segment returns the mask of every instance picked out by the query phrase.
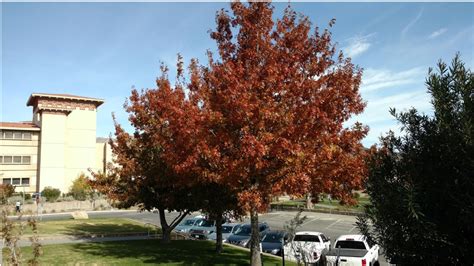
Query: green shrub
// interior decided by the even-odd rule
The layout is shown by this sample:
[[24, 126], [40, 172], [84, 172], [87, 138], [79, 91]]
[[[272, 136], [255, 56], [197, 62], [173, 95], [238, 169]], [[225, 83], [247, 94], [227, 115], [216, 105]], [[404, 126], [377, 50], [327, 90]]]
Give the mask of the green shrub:
[[46, 197], [46, 200], [49, 202], [55, 202], [59, 197], [61, 193], [59, 189], [54, 188], [50, 187], [45, 187], [41, 193], [43, 197]]
[[91, 187], [90, 186], [87, 181], [87, 176], [86, 178], [85, 174], [81, 173], [75, 181], [74, 179], [72, 186], [71, 186], [69, 194], [71, 194], [74, 199], [82, 201], [86, 200], [91, 195], [92, 191]]
[[25, 195], [25, 200], [27, 201], [32, 199], [32, 198], [31, 194], [27, 193]]

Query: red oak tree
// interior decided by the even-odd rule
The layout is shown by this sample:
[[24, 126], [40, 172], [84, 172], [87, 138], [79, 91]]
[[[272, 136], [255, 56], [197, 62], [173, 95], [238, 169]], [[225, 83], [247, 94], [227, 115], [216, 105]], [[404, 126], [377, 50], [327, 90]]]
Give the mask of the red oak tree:
[[[231, 6], [232, 15], [225, 11], [219, 12], [216, 17], [217, 27], [210, 37], [217, 42], [218, 60], [210, 53], [207, 67], [198, 67], [196, 63], [191, 65], [190, 98], [203, 111], [206, 122], [201, 124], [205, 129], [204, 139], [198, 151], [194, 150], [188, 162], [196, 162], [196, 158], [205, 159], [208, 167], [201, 169], [203, 176], [230, 187], [238, 193], [240, 206], [250, 212], [252, 228], [251, 249], [251, 265], [260, 265], [258, 228], [258, 212], [266, 210], [272, 195], [284, 193], [296, 195], [330, 193], [345, 202], [352, 202], [352, 190], [360, 188], [365, 171], [363, 160], [364, 150], [360, 142], [367, 132], [367, 128], [358, 123], [351, 128], [345, 128], [343, 124], [354, 114], [362, 112], [365, 106], [359, 93], [362, 71], [351, 63], [350, 58], [345, 58], [341, 51], [338, 55], [329, 30], [311, 32], [311, 24], [307, 17], [297, 14], [290, 8], [286, 9], [283, 17], [276, 22], [272, 21], [273, 9], [269, 3], [248, 3], [233, 2]], [[194, 167], [203, 163], [190, 164]], [[335, 22], [331, 20], [329, 27]]]
[[[172, 87], [165, 70], [157, 82], [157, 88], [140, 92], [134, 90], [126, 107], [135, 130], [133, 137], [124, 132], [120, 126], [116, 126], [117, 145], [113, 151], [125, 154], [119, 170], [130, 177], [151, 180], [167, 201], [167, 194], [160, 190], [164, 188], [167, 192], [210, 184], [225, 188], [228, 194], [236, 196], [239, 204], [233, 208], [250, 212], [252, 228], [251, 249], [251, 265], [260, 265], [258, 222], [258, 212], [266, 210], [272, 197], [284, 193], [295, 195], [330, 193], [345, 202], [352, 202], [352, 191], [359, 188], [365, 175], [364, 150], [360, 142], [367, 132], [367, 128], [358, 123], [348, 129], [343, 124], [353, 115], [363, 111], [364, 105], [359, 93], [362, 71], [335, 49], [329, 30], [313, 29], [307, 17], [297, 15], [291, 8], [287, 8], [282, 18], [273, 22], [273, 9], [269, 3], [248, 3], [233, 2], [231, 6], [232, 15], [222, 9], [216, 16], [217, 27], [210, 37], [217, 42], [218, 58], [209, 52], [207, 66], [202, 66], [195, 60], [191, 61], [189, 82], [184, 77], [182, 60], [178, 59], [178, 76], [176, 84]], [[126, 145], [137, 141], [138, 152]], [[183, 198], [179, 206], [190, 204]], [[147, 166], [142, 160], [148, 160], [151, 166]], [[192, 205], [185, 209], [196, 208]], [[142, 192], [137, 188], [135, 193]]]

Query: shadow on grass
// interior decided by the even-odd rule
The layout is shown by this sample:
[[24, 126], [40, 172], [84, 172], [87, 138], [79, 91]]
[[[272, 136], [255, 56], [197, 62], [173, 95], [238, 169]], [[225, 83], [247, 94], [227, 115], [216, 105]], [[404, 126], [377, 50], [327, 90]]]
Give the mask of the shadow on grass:
[[[81, 252], [86, 257], [91, 259], [98, 258], [123, 259], [125, 264], [129, 257], [146, 264], [163, 264], [202, 265], [248, 265], [250, 256], [249, 252], [225, 246], [223, 252], [218, 256], [214, 250], [215, 246], [213, 242], [205, 241], [179, 240], [175, 240], [168, 244], [161, 243], [160, 240], [135, 240], [133, 241], [110, 242], [77, 244], [72, 245], [76, 252]], [[279, 265], [278, 259], [264, 257], [265, 265]]]
[[134, 222], [127, 222], [115, 223], [95, 221], [92, 223], [86, 220], [76, 223], [67, 225], [61, 230], [63, 234], [74, 236], [81, 236], [104, 235], [125, 235], [139, 233], [144, 234], [148, 233], [148, 229], [152, 233], [161, 233], [161, 229], [154, 227], [149, 227], [133, 223]]

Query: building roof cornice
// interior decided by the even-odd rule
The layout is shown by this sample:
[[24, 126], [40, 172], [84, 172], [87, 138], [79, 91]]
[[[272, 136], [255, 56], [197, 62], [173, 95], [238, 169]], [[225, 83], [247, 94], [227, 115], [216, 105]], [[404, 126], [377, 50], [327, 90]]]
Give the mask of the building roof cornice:
[[40, 131], [40, 128], [36, 125], [31, 122], [0, 122], [0, 129], [5, 130], [19, 130], [36, 131]]
[[59, 94], [39, 93], [32, 93], [29, 98], [27, 102], [27, 106], [34, 106], [35, 104], [35, 100], [40, 98], [49, 99], [67, 100], [93, 103], [97, 107], [104, 103], [103, 99], [94, 98], [79, 96], [67, 94]]

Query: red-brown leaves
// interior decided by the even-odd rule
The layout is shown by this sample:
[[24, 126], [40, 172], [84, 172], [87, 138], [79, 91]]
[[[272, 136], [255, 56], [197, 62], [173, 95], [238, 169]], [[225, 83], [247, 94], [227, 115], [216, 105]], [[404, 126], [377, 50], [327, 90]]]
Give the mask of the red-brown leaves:
[[[329, 30], [311, 32], [311, 24], [308, 19], [288, 8], [282, 18], [274, 23], [272, 19], [272, 8], [269, 3], [248, 3], [232, 2], [232, 16], [224, 11], [218, 12], [216, 18], [217, 27], [210, 37], [217, 42], [219, 59], [214, 59], [210, 52], [207, 66], [201, 66], [193, 59], [189, 67], [190, 81], [185, 83], [182, 57], [178, 57], [178, 82], [173, 86], [169, 81], [166, 67], [162, 68], [163, 73], [157, 80], [157, 88], [140, 91], [133, 90], [126, 108], [130, 115], [130, 121], [137, 130], [132, 138], [116, 125], [117, 144], [113, 151], [122, 154], [137, 152], [130, 143], [140, 142], [140, 147], [159, 147], [158, 158], [172, 174], [174, 184], [189, 186], [212, 182], [226, 187], [240, 197], [241, 206], [248, 210], [253, 206], [264, 210], [273, 194], [284, 193], [300, 195], [311, 192], [315, 195], [322, 192], [331, 193], [349, 203], [352, 190], [360, 188], [365, 169], [363, 161], [364, 151], [360, 142], [368, 130], [360, 125], [346, 130], [343, 125], [352, 115], [362, 112], [365, 106], [359, 94], [362, 71], [341, 54], [337, 54]], [[136, 170], [144, 171], [142, 164], [119, 155], [117, 160], [129, 174]], [[186, 87], [188, 95], [184, 93]]]
[[[216, 20], [218, 24], [216, 32], [211, 34], [218, 44], [220, 60], [209, 59], [207, 70], [200, 73], [202, 77], [200, 86], [206, 113], [209, 117], [207, 127], [212, 129], [213, 134], [208, 136], [207, 143], [217, 151], [222, 171], [219, 175], [222, 181], [241, 192], [242, 205], [248, 207], [249, 202], [264, 206], [271, 193], [282, 192], [301, 194], [308, 192], [331, 192], [345, 200], [354, 188], [359, 188], [364, 171], [361, 140], [366, 134], [366, 128], [343, 129], [343, 124], [350, 116], [362, 112], [364, 105], [358, 91], [362, 72], [349, 61], [341, 56], [334, 58], [336, 50], [331, 41], [331, 33], [326, 30], [321, 34], [316, 30], [315, 35], [310, 35], [311, 27], [309, 20], [288, 8], [282, 19], [277, 21], [275, 28], [272, 19], [272, 8], [266, 3], [250, 3], [246, 5], [238, 2], [232, 4], [233, 17], [223, 12], [219, 13]], [[232, 39], [232, 30], [238, 30], [237, 39]]]

